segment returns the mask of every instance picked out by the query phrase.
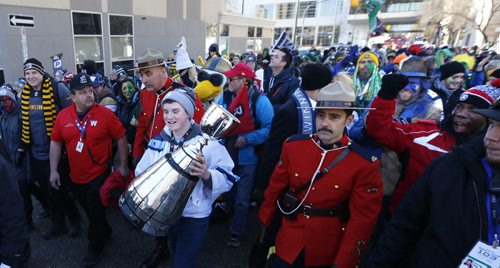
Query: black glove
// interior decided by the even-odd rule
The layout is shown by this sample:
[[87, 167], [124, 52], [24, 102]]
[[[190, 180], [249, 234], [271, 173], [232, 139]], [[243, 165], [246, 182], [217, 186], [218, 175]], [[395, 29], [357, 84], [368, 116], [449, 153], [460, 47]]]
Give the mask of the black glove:
[[395, 99], [398, 94], [399, 91], [406, 87], [409, 83], [408, 79], [405, 75], [401, 74], [388, 74], [382, 77], [382, 83], [380, 91], [378, 92], [378, 96], [382, 98], [387, 100], [391, 100]]

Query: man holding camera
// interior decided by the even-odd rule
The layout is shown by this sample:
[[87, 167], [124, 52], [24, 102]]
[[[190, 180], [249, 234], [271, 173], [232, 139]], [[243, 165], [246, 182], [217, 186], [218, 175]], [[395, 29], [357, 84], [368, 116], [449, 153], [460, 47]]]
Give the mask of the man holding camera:
[[334, 266], [341, 267], [355, 267], [361, 254], [366, 246], [376, 222], [382, 203], [382, 184], [379, 171], [379, 160], [350, 140], [345, 131], [346, 126], [352, 122], [355, 99], [354, 92], [340, 82], [336, 82], [326, 86], [320, 91], [316, 108], [316, 121], [317, 133], [313, 135], [293, 135], [284, 143], [281, 156], [271, 177], [269, 185], [265, 192], [265, 200], [259, 213], [259, 218], [266, 228], [270, 227], [276, 210], [284, 215], [281, 226], [275, 240], [276, 255], [272, 261], [274, 267]]

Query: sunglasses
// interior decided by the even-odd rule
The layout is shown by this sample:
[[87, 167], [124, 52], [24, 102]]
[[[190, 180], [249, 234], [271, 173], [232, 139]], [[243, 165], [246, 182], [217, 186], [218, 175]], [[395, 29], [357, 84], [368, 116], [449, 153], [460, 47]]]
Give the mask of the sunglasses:
[[213, 85], [217, 87], [222, 85], [222, 83], [224, 80], [222, 74], [214, 73], [210, 74], [207, 72], [203, 70], [201, 70], [198, 74], [198, 81], [201, 82], [206, 80], [210, 81]]

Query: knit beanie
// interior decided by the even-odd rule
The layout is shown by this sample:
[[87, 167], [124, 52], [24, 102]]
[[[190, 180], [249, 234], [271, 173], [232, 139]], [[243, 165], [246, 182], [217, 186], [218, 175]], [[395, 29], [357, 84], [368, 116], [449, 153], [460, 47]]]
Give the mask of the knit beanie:
[[369, 51], [364, 53], [358, 58], [357, 64], [358, 66], [361, 61], [361, 60], [366, 59], [372, 59], [377, 67], [379, 66], [379, 61], [378, 56], [374, 53]]
[[480, 109], [484, 109], [489, 108], [500, 95], [500, 90], [494, 86], [488, 85], [480, 85], [482, 86], [477, 86], [467, 90], [460, 95], [458, 102], [461, 103], [467, 103], [472, 105], [476, 108]]
[[13, 92], [14, 92], [11, 85], [5, 84], [4, 85], [0, 87], [0, 97], [5, 96], [9, 97], [11, 100], [15, 101], [16, 99], [16, 98]]
[[34, 58], [30, 58], [26, 60], [24, 64], [24, 72], [28, 70], [33, 69], [37, 71], [43, 75], [45, 74], [44, 68], [41, 62], [38, 60]]
[[167, 94], [162, 102], [162, 106], [168, 101], [166, 100], [171, 100], [176, 102], [178, 103], [183, 107], [190, 118], [193, 118], [194, 114], [195, 105], [194, 92], [189, 88], [178, 88], [168, 93]]
[[301, 88], [304, 90], [313, 90], [320, 89], [332, 82], [332, 74], [330, 70], [326, 65], [320, 64], [315, 63], [313, 64], [309, 64], [305, 65], [301, 74]]
[[460, 63], [455, 61], [451, 61], [446, 63], [440, 67], [441, 74], [440, 79], [441, 81], [446, 79], [456, 74], [461, 73], [465, 73], [465, 69], [464, 65]]

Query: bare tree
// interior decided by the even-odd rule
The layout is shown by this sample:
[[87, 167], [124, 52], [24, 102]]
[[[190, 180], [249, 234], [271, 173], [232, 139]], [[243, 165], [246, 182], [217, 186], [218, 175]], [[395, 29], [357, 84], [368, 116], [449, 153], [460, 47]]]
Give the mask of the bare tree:
[[431, 31], [436, 32], [440, 31], [439, 27], [443, 27], [450, 35], [450, 37], [456, 36], [467, 24], [471, 25], [481, 33], [486, 44], [490, 41], [487, 32], [493, 17], [500, 14], [500, 0], [488, 0], [466, 1], [427, 0], [421, 20], [421, 24], [428, 27]]

